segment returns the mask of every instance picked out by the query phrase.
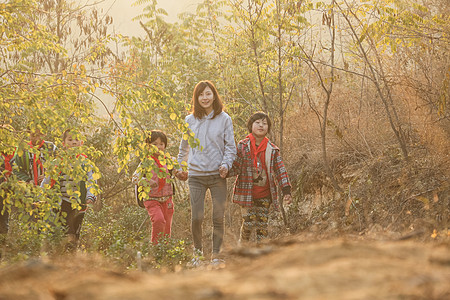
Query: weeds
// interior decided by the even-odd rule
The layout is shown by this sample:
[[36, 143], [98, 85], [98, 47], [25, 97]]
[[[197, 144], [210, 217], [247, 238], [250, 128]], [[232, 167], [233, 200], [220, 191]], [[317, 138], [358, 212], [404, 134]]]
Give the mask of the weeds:
[[153, 257], [154, 261], [154, 266], [159, 269], [162, 268], [167, 268], [171, 270], [175, 270], [176, 266], [181, 266], [188, 262], [192, 257], [187, 248], [188, 244], [184, 240], [174, 239], [167, 237], [163, 237], [157, 245], [151, 245], [149, 249], [149, 257]]
[[[147, 211], [134, 206], [124, 206], [120, 211], [106, 204], [100, 212], [94, 212], [88, 209], [83, 223], [79, 247], [79, 251], [92, 253], [96, 252], [100, 253], [106, 258], [113, 261], [122, 268], [137, 269], [137, 252], [141, 253], [146, 269], [166, 269], [173, 270], [191, 258], [187, 250], [188, 243], [181, 239], [175, 239], [164, 237], [158, 245], [151, 245], [150, 238], [150, 232], [148, 226], [141, 226], [148, 221]], [[52, 231], [45, 234], [31, 230], [22, 230], [23, 226], [12, 213], [10, 224], [10, 229], [8, 235], [2, 237], [2, 253], [1, 260], [8, 263], [24, 261], [34, 257], [58, 255], [65, 253], [65, 237], [62, 226], [54, 226]]]

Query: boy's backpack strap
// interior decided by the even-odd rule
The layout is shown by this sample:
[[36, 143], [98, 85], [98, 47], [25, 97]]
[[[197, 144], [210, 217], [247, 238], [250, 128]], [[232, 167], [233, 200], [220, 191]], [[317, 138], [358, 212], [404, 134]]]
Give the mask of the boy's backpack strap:
[[139, 192], [138, 190], [139, 186], [137, 185], [135, 185], [135, 196], [137, 203], [139, 207], [145, 208], [143, 201], [141, 197], [139, 197]]
[[86, 197], [87, 193], [86, 182], [84, 181], [80, 181], [80, 182], [79, 186], [81, 195], [80, 196], [81, 203], [82, 205], [86, 204]]
[[[80, 195], [80, 199], [82, 206], [86, 204], [87, 191], [86, 182], [87, 181], [82, 180], [81, 182], [80, 180], [79, 187]], [[85, 164], [83, 163], [81, 167], [84, 172], [87, 172], [87, 168]]]
[[13, 171], [16, 176], [17, 176], [19, 180], [25, 181], [27, 182], [32, 179], [32, 175], [30, 170], [30, 160], [29, 155], [30, 155], [29, 151], [25, 150], [24, 149], [22, 155], [19, 155], [19, 151], [16, 151], [13, 158], [14, 164], [17, 165], [18, 169]]

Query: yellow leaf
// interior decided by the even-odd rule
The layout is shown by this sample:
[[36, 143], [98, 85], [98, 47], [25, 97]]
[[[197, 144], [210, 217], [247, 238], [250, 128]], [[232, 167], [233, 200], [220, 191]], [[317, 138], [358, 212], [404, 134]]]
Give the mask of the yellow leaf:
[[424, 204], [424, 209], [427, 210], [430, 208], [430, 202], [428, 198], [421, 196], [416, 196], [416, 199], [420, 201]]
[[436, 203], [439, 201], [439, 198], [437, 193], [435, 191], [433, 194], [433, 202]]
[[177, 119], [176, 118], [176, 114], [175, 113], [171, 113], [170, 115], [170, 119], [173, 120]]
[[431, 238], [435, 239], [436, 238], [438, 234], [436, 230], [437, 229], [434, 229], [432, 235], [431, 233]]
[[100, 173], [93, 173], [93, 175], [92, 175], [94, 180], [96, 180], [100, 179], [101, 175]]
[[350, 207], [353, 201], [351, 197], [349, 197], [349, 199], [347, 201], [345, 208], [345, 216], [348, 216], [349, 214]]

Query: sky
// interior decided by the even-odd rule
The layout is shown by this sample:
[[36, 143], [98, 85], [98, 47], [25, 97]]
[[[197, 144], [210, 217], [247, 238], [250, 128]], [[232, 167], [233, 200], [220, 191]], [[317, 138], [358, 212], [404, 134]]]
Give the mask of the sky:
[[[136, 0], [103, 0], [98, 6], [103, 10], [103, 14], [107, 14], [113, 18], [113, 29], [109, 32], [130, 36], [143, 36], [146, 34], [137, 21], [133, 21], [132, 19], [141, 13], [146, 5], [136, 6], [131, 6]], [[205, 0], [158, 0], [157, 8], [163, 8], [168, 14], [165, 20], [172, 23], [177, 21], [177, 14], [184, 12], [194, 12], [198, 4]], [[113, 107], [114, 99], [111, 97], [102, 93], [100, 96], [110, 111]], [[106, 116], [107, 112], [102, 105], [97, 105], [97, 113], [101, 116]], [[76, 0], [80, 4], [99, 2], [99, 0]]]
[[[143, 30], [139, 25], [137, 21], [132, 21], [132, 18], [141, 13], [145, 5], [137, 6], [131, 6], [136, 1], [132, 0], [106, 0], [100, 4], [100, 5], [106, 13], [113, 17], [114, 22], [113, 23], [116, 33], [120, 33], [124, 35], [130, 35], [137, 36], [144, 34]], [[158, 0], [158, 7], [162, 8], [167, 11], [168, 15], [166, 21], [173, 22], [177, 21], [177, 15], [182, 12], [191, 11], [191, 12], [195, 11], [197, 4], [202, 2], [204, 0]], [[82, 0], [77, 0], [81, 2]]]

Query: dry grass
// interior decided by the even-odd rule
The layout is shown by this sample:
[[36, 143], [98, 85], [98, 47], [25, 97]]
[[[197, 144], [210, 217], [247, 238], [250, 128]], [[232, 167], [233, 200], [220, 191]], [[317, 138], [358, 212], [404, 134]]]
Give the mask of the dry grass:
[[297, 204], [290, 212], [292, 222], [291, 226], [293, 231], [315, 228], [322, 230], [337, 229], [363, 232], [375, 224], [379, 224], [384, 228], [401, 231], [422, 230], [432, 233], [434, 229], [448, 228], [449, 202], [450, 152], [449, 121], [440, 120], [436, 112], [432, 110], [406, 90], [399, 90], [395, 99], [401, 99], [395, 104], [407, 138], [410, 161], [404, 160], [380, 101], [371, 96], [376, 93], [368, 91], [362, 96], [336, 88], [329, 112], [329, 126], [327, 126], [327, 147], [328, 157], [333, 173], [345, 194], [335, 193], [324, 170], [321, 148], [320, 126], [316, 114], [310, 109], [304, 107], [293, 114], [288, 122], [285, 145], [283, 156], [296, 190]]

